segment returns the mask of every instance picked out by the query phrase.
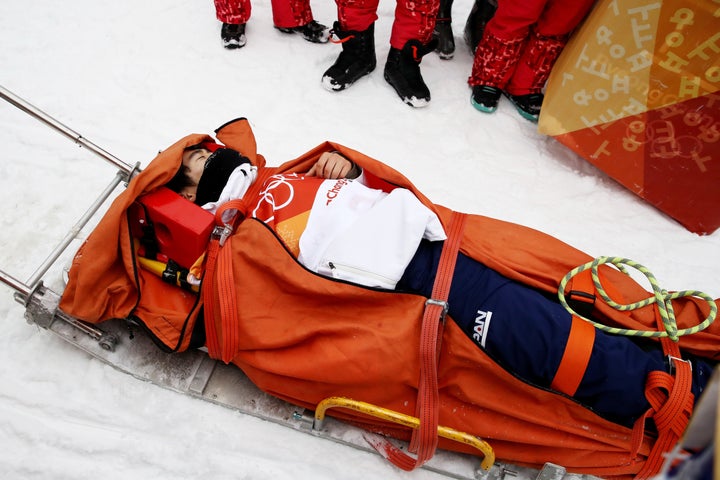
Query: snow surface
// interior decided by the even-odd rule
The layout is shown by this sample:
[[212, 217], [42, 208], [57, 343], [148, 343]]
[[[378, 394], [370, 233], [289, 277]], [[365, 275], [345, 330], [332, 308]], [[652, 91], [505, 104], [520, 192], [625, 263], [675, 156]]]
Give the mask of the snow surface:
[[[541, 136], [504, 101], [494, 115], [481, 114], [470, 107], [467, 80], [473, 59], [462, 41], [462, 29], [472, 2], [455, 0], [453, 24], [458, 48], [454, 60], [442, 61], [434, 53], [423, 59], [422, 70], [433, 96], [429, 107], [415, 110], [401, 102], [382, 77], [395, 2], [381, 2], [376, 30], [379, 69], [346, 91], [332, 94], [321, 87], [319, 78], [341, 50], [339, 46], [312, 44], [273, 29], [269, 2], [254, 2], [246, 47], [235, 51], [222, 50], [212, 2], [162, 0], [107, 2], [80, 0], [74, 2], [3, 0], [0, 30], [0, 84], [127, 163], [147, 165], [157, 152], [189, 133], [210, 133], [224, 122], [243, 115], [251, 120], [260, 150], [273, 165], [295, 157], [329, 139], [383, 160], [407, 175], [433, 200], [455, 209], [497, 217], [543, 230], [593, 255], [620, 255], [647, 265], [667, 290], [699, 289], [719, 298], [720, 232], [703, 237], [692, 234], [550, 138]], [[439, 477], [426, 471], [402, 472], [377, 457], [154, 387], [111, 369], [23, 320], [23, 310], [8, 287], [0, 297], [0, 381], [0, 477], [8, 479], [285, 479], [427, 479]], [[0, 202], [4, 209], [0, 224], [0, 267], [22, 281], [28, 279], [114, 176], [115, 168], [9, 104], [0, 101]], [[329, 25], [336, 14], [333, 1], [313, 2], [316, 19]], [[60, 272], [55, 268], [48, 273], [46, 284], [59, 285]]]

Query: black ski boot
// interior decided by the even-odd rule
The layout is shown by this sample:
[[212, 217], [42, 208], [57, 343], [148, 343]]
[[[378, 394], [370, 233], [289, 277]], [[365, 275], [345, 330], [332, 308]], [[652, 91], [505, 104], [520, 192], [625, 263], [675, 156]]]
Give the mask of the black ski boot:
[[420, 70], [420, 64], [423, 56], [431, 52], [435, 49], [438, 40], [434, 39], [424, 46], [419, 40], [409, 40], [401, 50], [391, 47], [388, 56], [384, 71], [384, 78], [395, 90], [402, 100], [407, 104], [414, 107], [424, 107], [430, 102], [430, 92], [423, 79]]
[[454, 37], [451, 24], [452, 20], [451, 12], [453, 0], [440, 0], [439, 10], [437, 15], [435, 28], [432, 36], [437, 39], [438, 43], [436, 51], [441, 59], [452, 59], [454, 55], [455, 47]]
[[494, 15], [497, 8], [497, 0], [476, 0], [467, 19], [464, 31], [464, 39], [473, 54], [482, 37], [485, 26]]
[[245, 24], [233, 24], [223, 23], [221, 29], [221, 38], [224, 49], [235, 49], [243, 47], [246, 43]]
[[374, 22], [365, 31], [342, 31], [339, 22], [335, 21], [330, 34], [338, 37], [343, 49], [335, 62], [324, 74], [321, 81], [324, 88], [334, 92], [346, 89], [361, 77], [370, 73], [376, 68], [376, 58], [374, 42]]

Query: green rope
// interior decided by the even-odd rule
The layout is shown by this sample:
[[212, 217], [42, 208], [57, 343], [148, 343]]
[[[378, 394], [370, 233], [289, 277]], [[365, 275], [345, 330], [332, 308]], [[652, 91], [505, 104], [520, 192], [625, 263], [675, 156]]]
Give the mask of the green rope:
[[[665, 290], [661, 289], [655, 277], [646, 267], [629, 259], [618, 257], [599, 257], [594, 260], [571, 270], [562, 280], [559, 285], [558, 294], [560, 302], [567, 311], [591, 323], [600, 330], [613, 334], [644, 337], [667, 337], [676, 343], [681, 336], [694, 334], [705, 329], [715, 320], [718, 307], [713, 298], [705, 293], [694, 290], [687, 290], [671, 293]], [[609, 306], [619, 311], [629, 311], [641, 308], [656, 303], [658, 308], [665, 331], [654, 331], [623, 329], [603, 325], [576, 313], [568, 304], [565, 298], [565, 292], [568, 282], [576, 275], [591, 268], [591, 274], [594, 286], [601, 297]], [[599, 279], [598, 270], [599, 266], [604, 264], [611, 264], [623, 273], [630, 275], [625, 264], [639, 271], [648, 279], [652, 288], [653, 296], [641, 301], [625, 305], [617, 303], [608, 296]], [[678, 330], [671, 300], [689, 296], [697, 297], [707, 302], [710, 306], [710, 312], [702, 323], [690, 328]]]

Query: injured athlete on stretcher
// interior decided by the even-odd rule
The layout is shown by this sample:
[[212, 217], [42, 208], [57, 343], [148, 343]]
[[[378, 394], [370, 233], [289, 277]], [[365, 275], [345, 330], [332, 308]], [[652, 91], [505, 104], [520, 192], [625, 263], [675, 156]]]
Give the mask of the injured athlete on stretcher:
[[[586, 270], [573, 277], [565, 291], [572, 313], [557, 299], [562, 279], [573, 269], [593, 261], [592, 257], [540, 231], [485, 216], [455, 212], [429, 201], [408, 179], [384, 163], [330, 141], [278, 167], [266, 166], [246, 118], [234, 120], [215, 130], [215, 136], [190, 134], [165, 150], [118, 197], [74, 259], [60, 307], [67, 313], [95, 324], [111, 318], [133, 318], [169, 353], [206, 346], [210, 356], [238, 366], [265, 392], [311, 409], [326, 397], [342, 395], [411, 414], [421, 388], [419, 350], [425, 310], [434, 302], [447, 307], [447, 320], [439, 330], [437, 369], [440, 422], [494, 440], [498, 457], [535, 465], [550, 461], [579, 472], [601, 475], [637, 474], [654, 446], [657, 431], [644, 425], [669, 402], [681, 412], [671, 417], [688, 417], [718, 358], [719, 324], [678, 340], [610, 335], [577, 315], [584, 304], [583, 316], [618, 328], [653, 331], [658, 328], [658, 310], [655, 306], [620, 312], [599, 298]], [[185, 266], [198, 294], [168, 284], [137, 266], [142, 253], [128, 220], [132, 207], [163, 189], [183, 204], [183, 221], [202, 212], [219, 233], [204, 241]], [[605, 264], [596, 269], [604, 287], [618, 301], [637, 301], [652, 295], [628, 275]], [[711, 315], [716, 303], [686, 295], [672, 301], [678, 329], [693, 328]], [[389, 426], [355, 419], [387, 433]], [[682, 370], [684, 381], [673, 381]]]
[[[407, 189], [397, 188], [388, 193], [367, 186], [362, 169], [336, 151], [322, 153], [307, 173], [278, 174], [270, 176], [248, 201], [252, 217], [271, 227], [300, 263], [313, 272], [367, 286], [408, 291], [431, 297], [440, 255], [446, 236], [439, 218]], [[526, 381], [542, 387], [551, 387], [568, 342], [572, 316], [557, 300], [509, 279], [459, 252], [448, 299], [448, 314], [474, 342], [500, 364]], [[583, 377], [572, 396], [606, 418], [629, 426], [650, 407], [644, 395], [645, 381], [651, 371], [667, 371], [668, 365], [659, 345], [640, 345], [627, 337], [595, 331], [593, 347]], [[243, 198], [257, 179], [259, 169], [239, 153], [213, 142], [206, 142], [188, 147], [183, 154], [181, 168], [167, 186], [212, 213], [229, 200]], [[694, 365], [693, 391], [696, 399], [713, 371], [707, 362], [697, 361]]]

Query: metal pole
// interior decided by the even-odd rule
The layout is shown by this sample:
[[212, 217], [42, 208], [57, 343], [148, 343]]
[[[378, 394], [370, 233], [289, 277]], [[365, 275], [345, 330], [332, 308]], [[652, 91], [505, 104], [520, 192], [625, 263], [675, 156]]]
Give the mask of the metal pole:
[[137, 165], [131, 165], [119, 159], [83, 137], [79, 134], [44, 112], [14, 94], [0, 84], [0, 96], [9, 103], [49, 126], [68, 138], [80, 146], [84, 147], [105, 160], [121, 169], [125, 174], [125, 182], [128, 182], [139, 170]]
[[25, 298], [29, 296], [33, 289], [21, 281], [13, 277], [4, 271], [0, 269], [0, 281], [10, 287]]
[[111, 182], [66, 235], [54, 250], [50, 253], [46, 259], [36, 270], [26, 282], [22, 282], [4, 271], [0, 268], [0, 281], [13, 289], [22, 296], [23, 300], [27, 301], [28, 297], [37, 289], [44, 275], [52, 266], [81, 231], [106, 200], [113, 193], [115, 189], [123, 180], [126, 174], [119, 170]]
[[79, 134], [0, 85], [0, 97], [31, 116], [51, 127], [80, 146], [86, 148], [103, 159], [119, 168], [119, 170], [113, 180], [105, 189], [61, 242], [25, 283], [17, 279], [0, 269], [0, 282], [4, 283], [14, 289], [26, 303], [40, 285], [42, 277], [75, 238], [120, 183], [125, 182], [126, 185], [133, 176], [140, 172], [139, 163], [131, 165], [117, 158], [83, 137]]
[[64, 238], [32, 275], [25, 283], [33, 289], [68, 246], [76, 237], [109, 196], [113, 193], [115, 189], [123, 180], [123, 174], [119, 171], [113, 180], [88, 209]]

